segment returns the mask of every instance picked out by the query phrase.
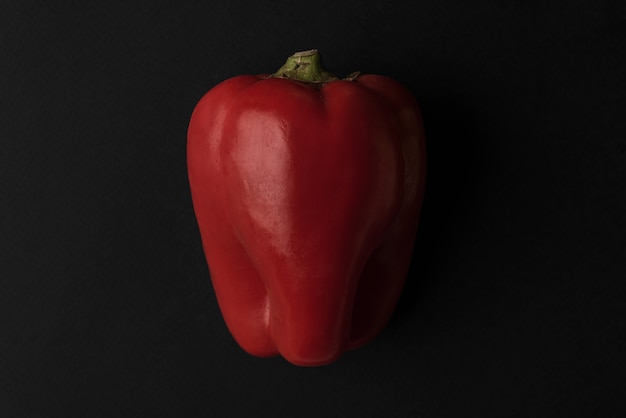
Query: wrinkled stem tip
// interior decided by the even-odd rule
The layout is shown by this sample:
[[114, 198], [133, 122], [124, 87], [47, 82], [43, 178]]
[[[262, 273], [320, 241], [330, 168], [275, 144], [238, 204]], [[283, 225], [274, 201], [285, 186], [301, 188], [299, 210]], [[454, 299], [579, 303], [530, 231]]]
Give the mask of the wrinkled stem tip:
[[303, 57], [315, 55], [319, 55], [319, 51], [316, 49], [311, 49], [309, 50], [296, 52], [291, 56], [296, 57]]

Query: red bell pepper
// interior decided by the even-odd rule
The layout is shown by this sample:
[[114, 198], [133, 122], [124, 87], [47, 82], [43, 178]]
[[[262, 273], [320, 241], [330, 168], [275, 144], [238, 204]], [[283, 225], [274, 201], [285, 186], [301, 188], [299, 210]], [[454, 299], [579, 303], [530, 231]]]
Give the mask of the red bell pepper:
[[389, 321], [407, 277], [424, 189], [425, 173], [425, 143], [420, 109], [411, 94], [397, 82], [383, 76], [354, 74], [343, 81], [322, 69], [316, 49], [295, 54], [274, 74], [237, 76], [215, 86], [198, 103], [189, 122], [187, 152], [188, 172], [194, 207], [217, 300], [230, 333], [246, 352], [261, 357], [280, 355], [295, 365], [313, 366], [331, 363], [347, 350], [356, 348], [372, 340]]

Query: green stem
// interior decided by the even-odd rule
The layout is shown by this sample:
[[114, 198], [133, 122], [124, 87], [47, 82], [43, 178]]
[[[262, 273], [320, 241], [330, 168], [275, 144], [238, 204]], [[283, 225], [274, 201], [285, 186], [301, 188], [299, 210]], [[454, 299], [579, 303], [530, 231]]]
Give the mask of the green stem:
[[339, 80], [338, 77], [324, 69], [321, 64], [321, 59], [318, 50], [314, 49], [305, 51], [297, 52], [288, 58], [285, 64], [276, 71], [271, 77], [278, 78], [284, 78], [305, 83], [322, 84]]

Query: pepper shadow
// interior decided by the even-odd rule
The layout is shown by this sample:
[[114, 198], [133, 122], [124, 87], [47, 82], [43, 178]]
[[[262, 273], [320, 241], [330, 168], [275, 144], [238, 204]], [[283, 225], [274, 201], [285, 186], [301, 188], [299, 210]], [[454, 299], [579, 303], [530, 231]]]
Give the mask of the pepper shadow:
[[488, 164], [488, 156], [485, 150], [485, 142], [488, 134], [470, 105], [464, 102], [461, 98], [416, 92], [423, 114], [427, 148], [427, 175], [425, 196], [409, 272], [405, 286], [390, 322], [390, 327], [400, 326], [418, 315], [426, 300], [438, 289], [450, 286], [446, 281], [454, 280], [455, 276], [447, 273], [454, 268], [454, 255], [464, 245], [458, 232], [472, 221], [471, 211], [480, 208], [480, 189], [484, 187]]

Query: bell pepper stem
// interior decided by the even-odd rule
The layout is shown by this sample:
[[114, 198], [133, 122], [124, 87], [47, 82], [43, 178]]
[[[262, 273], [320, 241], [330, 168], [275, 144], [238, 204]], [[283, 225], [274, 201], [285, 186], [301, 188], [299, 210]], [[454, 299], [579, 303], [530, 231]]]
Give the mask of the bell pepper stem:
[[321, 58], [318, 50], [313, 49], [311, 50], [297, 52], [288, 58], [284, 65], [277, 70], [271, 77], [276, 78], [283, 78], [301, 82], [315, 84], [324, 84], [330, 82], [339, 80], [339, 78], [322, 67]]

